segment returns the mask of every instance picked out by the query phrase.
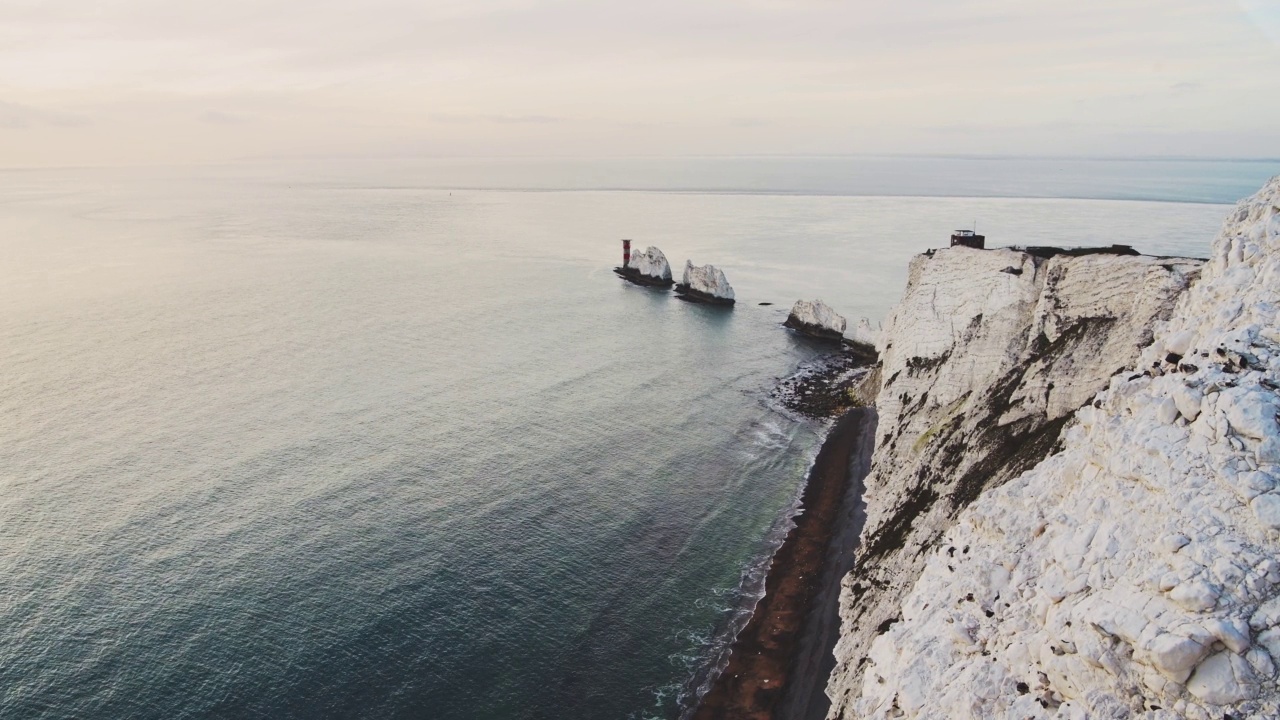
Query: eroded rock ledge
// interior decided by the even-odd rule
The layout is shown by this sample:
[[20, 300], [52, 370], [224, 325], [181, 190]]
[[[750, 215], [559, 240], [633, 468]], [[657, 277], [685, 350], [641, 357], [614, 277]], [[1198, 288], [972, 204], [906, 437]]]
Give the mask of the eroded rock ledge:
[[[919, 614], [904, 619], [903, 601], [928, 565], [948, 574], [974, 552], [942, 537], [973, 502], [1038, 464], [1058, 447], [1071, 416], [1107, 387], [1112, 375], [1139, 362], [1139, 352], [1153, 342], [1153, 328], [1170, 316], [1179, 297], [1199, 274], [1203, 261], [1109, 253], [1077, 254], [950, 248], [914, 258], [904, 299], [890, 316], [881, 338], [881, 386], [876, 405], [880, 420], [872, 472], [866, 482], [867, 519], [854, 571], [845, 578], [841, 599], [842, 633], [828, 690], [833, 702], [831, 717], [897, 716], [914, 712], [933, 717], [991, 717], [973, 705], [943, 704], [938, 694], [950, 681], [956, 661], [880, 668], [894, 653], [883, 649], [883, 640], [914, 617], [948, 618], [961, 603], [968, 602], [984, 621], [993, 600], [977, 592], [986, 604], [947, 592], [921, 600]], [[985, 685], [987, 677], [972, 682], [973, 693], [1018, 693], [1015, 686]], [[940, 620], [952, 635], [968, 627]], [[922, 691], [909, 702], [904, 687]], [[996, 575], [1001, 572], [986, 567], [971, 572]], [[975, 649], [978, 660], [992, 661]]]

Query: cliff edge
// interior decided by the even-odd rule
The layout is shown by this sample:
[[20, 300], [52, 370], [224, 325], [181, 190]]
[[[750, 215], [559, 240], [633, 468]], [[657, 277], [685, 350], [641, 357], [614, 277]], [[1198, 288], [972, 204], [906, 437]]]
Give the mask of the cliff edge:
[[[830, 717], [994, 717], [995, 711], [970, 698], [963, 702], [946, 691], [964, 686], [975, 697], [1026, 697], [1042, 714], [1066, 701], [1046, 691], [1037, 674], [1002, 684], [983, 674], [997, 662], [977, 630], [954, 619], [957, 612], [975, 614], [984, 628], [1002, 623], [1014, 601], [1008, 586], [1017, 572], [983, 554], [991, 566], [977, 564], [976, 540], [956, 541], [975, 501], [1013, 491], [1000, 488], [1058, 451], [1072, 417], [1108, 387], [1117, 373], [1149, 361], [1143, 353], [1201, 270], [1204, 261], [1115, 254], [1040, 253], [955, 247], [919, 256], [912, 261], [906, 293], [881, 333], [881, 385], [876, 404], [880, 421], [872, 471], [866, 482], [867, 519], [853, 571], [844, 579], [840, 604], [842, 631], [827, 692], [833, 701]], [[921, 589], [935, 571], [945, 574], [941, 581], [984, 583], [988, 590]], [[1028, 519], [1025, 532], [999, 551], [1012, 558], [1039, 527]], [[1044, 498], [1033, 496], [1017, 503], [1029, 513], [1043, 508]], [[956, 679], [964, 661], [973, 662], [971, 681]], [[1136, 447], [1118, 453], [1124, 463], [1140, 453]], [[1006, 530], [987, 528], [989, 544]], [[942, 647], [955, 648], [955, 655], [932, 653]], [[1133, 522], [1136, 518], [1117, 515], [1116, 523]]]

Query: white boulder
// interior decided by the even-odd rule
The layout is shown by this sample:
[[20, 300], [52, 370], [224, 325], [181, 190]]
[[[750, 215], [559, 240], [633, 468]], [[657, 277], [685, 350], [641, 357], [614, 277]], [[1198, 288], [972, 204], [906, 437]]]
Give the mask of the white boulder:
[[1194, 696], [1207, 704], [1216, 705], [1229, 705], [1255, 697], [1259, 690], [1252, 669], [1244, 659], [1231, 652], [1221, 652], [1212, 656], [1199, 665], [1187, 684], [1187, 690]]

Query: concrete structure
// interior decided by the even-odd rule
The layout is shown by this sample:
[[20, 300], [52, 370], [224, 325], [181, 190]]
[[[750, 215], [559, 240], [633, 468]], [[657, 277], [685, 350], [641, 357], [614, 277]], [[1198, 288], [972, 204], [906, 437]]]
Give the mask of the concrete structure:
[[976, 234], [974, 231], [966, 230], [956, 230], [951, 236], [951, 247], [962, 246], [977, 249], [985, 249], [985, 236]]

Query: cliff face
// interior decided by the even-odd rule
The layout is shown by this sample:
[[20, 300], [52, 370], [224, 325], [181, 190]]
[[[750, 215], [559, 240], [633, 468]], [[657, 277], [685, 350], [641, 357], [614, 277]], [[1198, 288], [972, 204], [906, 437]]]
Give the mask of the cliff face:
[[[853, 572], [845, 578], [841, 596], [842, 635], [836, 649], [837, 666], [828, 685], [833, 717], [860, 717], [875, 712], [891, 715], [904, 708], [902, 701], [886, 700], [878, 689], [910, 682], [900, 669], [881, 670], [882, 640], [903, 625], [902, 602], [930, 561], [955, 567], [955, 558], [971, 557], [942, 536], [975, 500], [1035, 466], [1054, 450], [1071, 415], [1106, 387], [1113, 374], [1138, 362], [1140, 350], [1151, 343], [1156, 322], [1169, 317], [1179, 296], [1199, 274], [1201, 261], [1106, 254], [1044, 256], [1015, 251], [951, 248], [916, 257], [911, 264], [907, 292], [881, 334], [881, 386], [877, 402], [880, 423], [872, 471], [866, 482], [867, 519]], [[946, 616], [956, 604], [952, 592], [921, 600], [923, 617]], [[933, 716], [956, 717], [954, 708], [940, 706], [932, 688], [919, 697], [918, 710], [928, 706]], [[976, 692], [1003, 692], [1005, 688], [976, 683]], [[940, 677], [950, 672], [950, 665], [928, 666]]]
[[[984, 493], [911, 567], [926, 565], [902, 603], [880, 594], [876, 614], [902, 619], [866, 634], [866, 620], [847, 606], [846, 665], [829, 686], [840, 698], [837, 714], [852, 717], [1046, 718], [1051, 717], [1279, 717], [1277, 665], [1280, 661], [1280, 394], [1280, 181], [1279, 177], [1237, 207], [1214, 242], [1211, 260], [1167, 323], [1158, 323], [1134, 370], [1116, 374], [1093, 403], [1076, 413], [1060, 452], [1007, 485]], [[858, 668], [856, 657], [869, 650], [870, 662]]]

